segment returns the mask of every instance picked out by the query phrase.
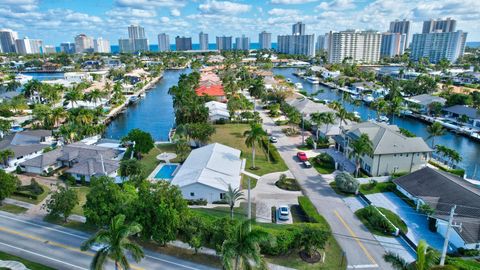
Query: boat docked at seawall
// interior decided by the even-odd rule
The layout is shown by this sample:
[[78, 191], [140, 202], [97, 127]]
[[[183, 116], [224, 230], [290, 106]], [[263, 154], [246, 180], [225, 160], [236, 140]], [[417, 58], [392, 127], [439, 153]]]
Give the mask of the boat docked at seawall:
[[296, 84], [295, 82], [295, 87], [298, 89], [303, 89], [303, 87], [302, 83], [298, 82]]
[[139, 99], [137, 96], [131, 96], [128, 101], [129, 101], [130, 104], [136, 103]]
[[365, 95], [362, 99], [365, 103], [369, 104], [375, 100], [373, 96], [369, 94], [367, 95]]
[[306, 78], [307, 82], [311, 83], [312, 84], [319, 84], [319, 82], [318, 78], [311, 76]]
[[388, 117], [384, 115], [380, 115], [377, 119], [378, 122], [383, 122], [385, 123], [389, 121], [389, 118]]

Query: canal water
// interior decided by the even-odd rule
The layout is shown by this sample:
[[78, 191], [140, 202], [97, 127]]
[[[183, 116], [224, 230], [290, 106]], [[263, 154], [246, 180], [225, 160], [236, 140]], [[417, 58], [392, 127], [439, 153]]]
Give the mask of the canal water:
[[[443, 145], [456, 150], [460, 153], [463, 159], [458, 165], [466, 170], [467, 178], [480, 179], [480, 143], [460, 135], [455, 134], [451, 132], [446, 132], [443, 136], [435, 138], [435, 144]], [[322, 85], [313, 85], [302, 79], [291, 74], [297, 69], [293, 68], [276, 68], [272, 71], [277, 75], [281, 75], [291, 79], [293, 83], [301, 82], [303, 86], [303, 90], [310, 94], [320, 91], [316, 96], [319, 99], [337, 100], [341, 101], [346, 109], [352, 112], [357, 111], [360, 115], [363, 121], [377, 117], [376, 111], [363, 104], [355, 105], [347, 101], [342, 101], [342, 94]], [[394, 117], [394, 124], [400, 127], [404, 128], [425, 139], [430, 146], [431, 144], [431, 139], [427, 139], [429, 135], [426, 129], [428, 125], [417, 120], [405, 117]]]
[[128, 106], [125, 112], [116, 117], [107, 127], [104, 136], [106, 138], [120, 139], [128, 133], [131, 129], [138, 128], [150, 133], [155, 141], [167, 141], [169, 132], [174, 124], [174, 116], [172, 99], [167, 90], [172, 86], [177, 84], [180, 74], [185, 73], [190, 73], [189, 69], [184, 70], [166, 70], [161, 80], [151, 89], [146, 92], [146, 97], [141, 99], [135, 104]]

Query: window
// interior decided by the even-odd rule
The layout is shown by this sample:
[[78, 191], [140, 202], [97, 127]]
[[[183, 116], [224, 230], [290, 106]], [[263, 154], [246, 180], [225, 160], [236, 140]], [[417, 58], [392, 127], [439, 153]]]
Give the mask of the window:
[[410, 156], [408, 155], [410, 154], [406, 154], [406, 157]]
[[191, 197], [194, 197], [195, 195], [194, 191], [193, 193], [192, 191], [190, 194]]
[[220, 193], [220, 199], [223, 200], [226, 198], [226, 194], [224, 193]]

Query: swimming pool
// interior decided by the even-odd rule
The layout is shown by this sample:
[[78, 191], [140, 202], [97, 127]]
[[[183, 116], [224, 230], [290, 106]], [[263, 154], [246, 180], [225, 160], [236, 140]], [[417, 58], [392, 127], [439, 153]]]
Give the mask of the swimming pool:
[[166, 164], [162, 166], [155, 175], [155, 179], [171, 180], [173, 178], [173, 174], [178, 166], [180, 166], [177, 164]]

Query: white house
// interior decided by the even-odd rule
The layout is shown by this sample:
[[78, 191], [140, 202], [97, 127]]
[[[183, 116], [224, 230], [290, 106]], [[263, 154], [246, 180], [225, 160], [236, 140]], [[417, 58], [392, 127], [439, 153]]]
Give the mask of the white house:
[[437, 232], [443, 236], [446, 234], [449, 215], [452, 206], [456, 204], [455, 214], [453, 220], [455, 224], [461, 224], [461, 228], [457, 227], [453, 227], [450, 231], [449, 243], [456, 248], [475, 249], [480, 250], [480, 211], [480, 190], [477, 186], [472, 184], [458, 176], [428, 167], [426, 167], [412, 173], [398, 178], [392, 181], [397, 185], [398, 192], [399, 191], [413, 201], [419, 206], [423, 204], [429, 205], [434, 211], [430, 218], [430, 222], [429, 230]]
[[228, 190], [229, 185], [234, 189], [240, 187], [241, 175], [244, 165], [243, 161], [240, 157], [241, 151], [237, 149], [217, 143], [213, 143], [203, 147], [193, 150], [175, 175], [171, 182], [173, 184], [179, 186], [184, 198], [189, 200], [204, 199], [211, 203], [215, 201], [219, 201], [225, 199], [225, 194]]
[[216, 101], [210, 101], [204, 104], [209, 110], [209, 121], [213, 122], [222, 119], [228, 119], [230, 118], [230, 114], [227, 107], [227, 104]]

